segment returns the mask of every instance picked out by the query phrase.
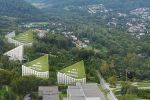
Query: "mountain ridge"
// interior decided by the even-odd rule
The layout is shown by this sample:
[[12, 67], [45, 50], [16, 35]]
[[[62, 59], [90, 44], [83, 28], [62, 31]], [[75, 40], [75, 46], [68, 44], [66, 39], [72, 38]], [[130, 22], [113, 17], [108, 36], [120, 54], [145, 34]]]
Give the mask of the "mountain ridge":
[[37, 8], [33, 6], [29, 3], [23, 0], [0, 0], [0, 16], [5, 16], [17, 18], [18, 20], [22, 20], [26, 21], [31, 20], [29, 21], [40, 20], [38, 21], [42, 20], [45, 20], [46, 18], [43, 12]]

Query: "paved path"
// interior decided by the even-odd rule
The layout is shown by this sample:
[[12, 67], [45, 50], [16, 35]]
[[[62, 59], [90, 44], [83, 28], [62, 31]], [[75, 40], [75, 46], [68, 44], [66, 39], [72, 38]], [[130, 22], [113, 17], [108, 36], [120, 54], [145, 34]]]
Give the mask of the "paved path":
[[99, 100], [106, 100], [106, 99], [103, 92], [100, 90], [100, 93], [101, 97], [100, 95], [101, 99]]
[[104, 90], [108, 90], [110, 92], [106, 95], [108, 95], [109, 100], [118, 100], [112, 91], [110, 90], [109, 85], [109, 84], [105, 82], [105, 81], [102, 77], [99, 72], [97, 72], [98, 78], [99, 76], [100, 83], [102, 87]]

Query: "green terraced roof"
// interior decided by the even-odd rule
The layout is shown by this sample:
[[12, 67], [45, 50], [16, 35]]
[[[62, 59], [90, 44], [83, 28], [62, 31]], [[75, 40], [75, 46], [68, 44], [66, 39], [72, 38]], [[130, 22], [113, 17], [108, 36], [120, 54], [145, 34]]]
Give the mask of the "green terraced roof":
[[76, 63], [61, 70], [59, 71], [62, 73], [64, 73], [71, 77], [80, 79], [81, 78], [85, 78], [86, 77], [85, 73], [84, 62], [83, 60], [81, 61]]
[[45, 55], [37, 59], [25, 64], [26, 67], [29, 67], [34, 70], [41, 72], [49, 71], [49, 66], [48, 59], [48, 55]]
[[22, 43], [32, 43], [33, 41], [33, 32], [34, 31], [31, 30], [27, 31], [23, 33], [21, 33], [15, 37], [13, 38], [16, 40]]

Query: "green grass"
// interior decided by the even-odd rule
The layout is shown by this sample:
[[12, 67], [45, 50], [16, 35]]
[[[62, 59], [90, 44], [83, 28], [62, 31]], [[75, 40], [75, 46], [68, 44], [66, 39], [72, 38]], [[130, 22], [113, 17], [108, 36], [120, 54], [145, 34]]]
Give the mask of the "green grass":
[[120, 95], [117, 95], [118, 100], [149, 100], [147, 99], [143, 99], [138, 97], [134, 95], [128, 95], [124, 96]]
[[[112, 90], [118, 99], [119, 100], [126, 100], [126, 99], [123, 98], [129, 98], [127, 100], [147, 100], [149, 99], [143, 99], [134, 95], [132, 95], [122, 96], [120, 92], [121, 91], [121, 87], [116, 87], [118, 88], [113, 88], [113, 90]], [[150, 87], [150, 83], [148, 82], [144, 82], [146, 81], [142, 82], [129, 82], [131, 85], [139, 87]], [[124, 81], [118, 81], [117, 84], [120, 84]]]
[[26, 67], [30, 67], [30, 68], [40, 72], [47, 71], [49, 70], [48, 55], [44, 55], [46, 56], [43, 56], [37, 59], [25, 64]]
[[107, 48], [103, 47], [101, 47], [101, 49], [94, 48], [90, 45], [89, 45], [83, 49], [90, 50], [92, 50], [97, 53], [101, 53], [99, 52], [104, 53], [108, 52]]
[[[143, 87], [150, 87], [150, 82], [144, 81], [142, 82], [129, 82], [132, 86]], [[124, 81], [119, 81], [116, 83], [120, 84]]]
[[144, 82], [139, 82], [137, 83], [138, 87], [150, 87], [150, 83]]
[[48, 25], [50, 23], [46, 22], [34, 22], [31, 24], [36, 25]]
[[100, 52], [100, 50], [95, 48], [91, 48], [93, 47], [89, 45], [88, 46], [84, 48], [87, 50], [94, 50], [96, 52]]
[[30, 29], [29, 31], [27, 31], [23, 33], [21, 33], [14, 38], [16, 40], [22, 43], [32, 43], [33, 41], [33, 33]]
[[[86, 77], [85, 72], [84, 63], [85, 62], [82, 61], [78, 62], [61, 70], [60, 72], [63, 73], [70, 74], [74, 74], [70, 77], [79, 78], [77, 79], [84, 78]], [[74, 73], [71, 72], [76, 72]]]
[[67, 94], [59, 93], [60, 100], [63, 100], [64, 97], [67, 97]]

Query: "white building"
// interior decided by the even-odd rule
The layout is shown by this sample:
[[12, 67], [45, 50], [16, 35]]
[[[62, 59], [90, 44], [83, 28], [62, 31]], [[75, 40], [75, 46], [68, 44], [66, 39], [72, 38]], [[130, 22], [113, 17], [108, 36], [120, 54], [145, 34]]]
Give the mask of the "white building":
[[7, 56], [8, 56], [10, 60], [17, 60], [21, 61], [25, 59], [23, 57], [24, 55], [24, 49], [23, 45], [20, 46], [15, 48], [3, 54]]
[[37, 77], [45, 78], [49, 78], [49, 68], [48, 59], [48, 55], [44, 55], [46, 56], [43, 56], [37, 59], [23, 65], [22, 66], [22, 76], [31, 75], [35, 75]]
[[79, 62], [63, 69], [57, 73], [57, 78], [58, 84], [69, 84], [84, 83], [82, 84], [86, 83], [86, 78], [84, 66], [84, 62], [82, 61]]
[[24, 45], [25, 44], [18, 41], [11, 38], [7, 38], [9, 44], [10, 43], [11, 43], [15, 45], [16, 46]]
[[15, 37], [15, 31], [9, 33], [4, 37], [7, 38], [11, 38]]

